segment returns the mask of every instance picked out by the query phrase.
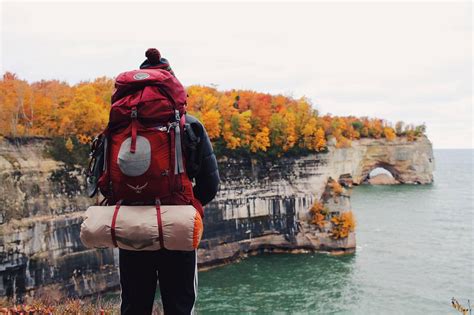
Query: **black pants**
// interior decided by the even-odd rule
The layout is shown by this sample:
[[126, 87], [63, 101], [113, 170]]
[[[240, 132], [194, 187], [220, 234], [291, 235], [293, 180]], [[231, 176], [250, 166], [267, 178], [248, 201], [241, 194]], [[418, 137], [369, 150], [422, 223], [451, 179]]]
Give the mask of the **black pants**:
[[119, 253], [121, 293], [121, 315], [151, 315], [156, 289], [157, 279], [159, 282], [162, 302], [165, 315], [186, 314], [192, 314], [194, 310], [194, 305], [197, 295], [197, 268], [196, 251], [174, 251], [163, 249], [156, 251], [131, 251], [120, 249]]

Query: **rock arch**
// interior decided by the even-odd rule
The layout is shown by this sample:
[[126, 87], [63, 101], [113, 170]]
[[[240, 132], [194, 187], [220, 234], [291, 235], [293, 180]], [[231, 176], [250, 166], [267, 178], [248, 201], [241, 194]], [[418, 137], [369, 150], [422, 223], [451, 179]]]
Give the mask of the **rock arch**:
[[401, 174], [399, 170], [396, 167], [396, 166], [383, 161], [379, 161], [374, 164], [370, 165], [366, 165], [363, 169], [361, 176], [362, 180], [361, 182], [363, 183], [369, 181], [371, 172], [376, 169], [383, 169], [387, 171], [396, 181], [401, 182], [402, 182]]
[[355, 184], [363, 183], [367, 178], [369, 173], [374, 169], [378, 167], [384, 168], [391, 173], [395, 180], [400, 183], [411, 184], [428, 184], [433, 182], [434, 159], [431, 142], [425, 137], [422, 137], [413, 142], [408, 141], [404, 138], [400, 138], [390, 142], [383, 139], [362, 139], [353, 144], [352, 150], [355, 152], [350, 156], [346, 156], [341, 159], [346, 161], [352, 159], [354, 162], [352, 171], [347, 172], [352, 173]]

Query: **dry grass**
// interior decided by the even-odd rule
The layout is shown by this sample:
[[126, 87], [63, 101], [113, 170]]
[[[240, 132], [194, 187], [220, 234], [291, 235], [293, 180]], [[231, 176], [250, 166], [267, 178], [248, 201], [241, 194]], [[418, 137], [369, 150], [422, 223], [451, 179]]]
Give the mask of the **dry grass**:
[[[94, 299], [89, 298], [85, 299], [70, 298], [57, 300], [57, 296], [53, 295], [35, 299], [29, 299], [28, 303], [22, 304], [16, 304], [4, 298], [0, 300], [0, 315], [61, 315], [65, 314], [76, 315], [116, 315], [120, 314], [120, 299], [111, 299], [105, 300], [100, 298]], [[155, 303], [152, 315], [159, 315], [163, 314], [162, 307], [159, 303]]]

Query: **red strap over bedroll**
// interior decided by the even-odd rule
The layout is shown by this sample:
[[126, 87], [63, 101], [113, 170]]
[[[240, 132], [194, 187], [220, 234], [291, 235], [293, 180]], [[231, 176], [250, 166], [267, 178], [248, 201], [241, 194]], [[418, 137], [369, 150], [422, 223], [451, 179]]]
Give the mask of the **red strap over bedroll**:
[[163, 233], [162, 224], [161, 211], [160, 207], [161, 203], [159, 199], [157, 199], [156, 202], [157, 221], [159, 236], [159, 240], [160, 248], [164, 248]]
[[113, 214], [111, 226], [111, 235], [112, 241], [115, 247], [118, 247], [118, 244], [116, 240], [116, 233], [115, 229], [116, 225], [116, 221], [119, 209], [121, 205], [121, 201], [117, 202], [117, 203]]

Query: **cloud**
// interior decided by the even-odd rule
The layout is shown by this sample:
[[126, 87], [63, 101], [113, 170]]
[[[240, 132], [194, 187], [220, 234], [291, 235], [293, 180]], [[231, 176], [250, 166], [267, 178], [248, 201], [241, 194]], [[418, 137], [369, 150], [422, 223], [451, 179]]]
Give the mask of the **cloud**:
[[171, 63], [183, 84], [216, 84], [222, 89], [240, 88], [310, 97], [317, 108], [324, 113], [378, 116], [393, 121], [400, 120], [416, 123], [427, 122], [428, 134], [436, 147], [473, 147], [470, 138], [465, 136], [472, 123], [472, 20], [470, 3], [195, 3], [58, 3], [4, 3], [2, 10], [2, 70], [12, 71], [29, 80], [58, 78], [73, 83], [103, 75], [114, 76], [123, 71], [137, 67], [144, 60], [144, 49], [157, 46]]

